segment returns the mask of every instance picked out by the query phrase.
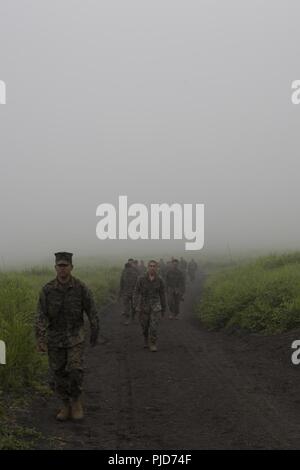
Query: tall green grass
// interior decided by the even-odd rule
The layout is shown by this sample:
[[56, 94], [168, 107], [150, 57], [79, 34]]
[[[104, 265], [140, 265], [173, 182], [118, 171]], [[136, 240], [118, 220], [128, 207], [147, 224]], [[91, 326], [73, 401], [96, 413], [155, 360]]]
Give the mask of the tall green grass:
[[254, 261], [237, 266], [224, 269], [220, 272], [211, 274], [205, 282], [202, 299], [197, 308], [198, 314], [204, 325], [210, 328], [225, 328], [238, 327], [252, 332], [273, 333], [281, 332], [300, 326], [300, 252], [277, 255], [261, 257]]
[[33, 327], [33, 313], [35, 309], [37, 293], [29, 281], [24, 275], [17, 273], [10, 273], [6, 274], [0, 274], [0, 339], [5, 341], [7, 350], [7, 364], [0, 366], [0, 382], [2, 390], [17, 390], [32, 385], [39, 375], [43, 368], [43, 361], [41, 355], [36, 354]]

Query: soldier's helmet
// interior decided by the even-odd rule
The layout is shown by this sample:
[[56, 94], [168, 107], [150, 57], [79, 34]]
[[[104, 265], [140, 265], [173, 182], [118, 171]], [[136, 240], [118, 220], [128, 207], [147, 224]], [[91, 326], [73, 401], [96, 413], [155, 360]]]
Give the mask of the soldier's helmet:
[[55, 260], [56, 264], [63, 261], [68, 263], [71, 264], [72, 264], [72, 259], [73, 253], [67, 252], [58, 252], [56, 253], [55, 254]]

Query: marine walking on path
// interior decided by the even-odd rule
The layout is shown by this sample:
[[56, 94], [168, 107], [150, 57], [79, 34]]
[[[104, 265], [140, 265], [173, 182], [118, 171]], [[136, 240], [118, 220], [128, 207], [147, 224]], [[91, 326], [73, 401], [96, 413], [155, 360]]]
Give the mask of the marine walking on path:
[[41, 290], [38, 303], [35, 330], [39, 352], [48, 352], [49, 366], [54, 390], [62, 400], [63, 405], [56, 417], [59, 421], [64, 421], [70, 418], [74, 420], [81, 420], [84, 416], [82, 400], [83, 370], [83, 361], [85, 334], [84, 327], [84, 312], [88, 316], [90, 327], [90, 343], [92, 347], [96, 345], [99, 332], [99, 318], [93, 295], [84, 283], [71, 275], [73, 267], [72, 260], [73, 254], [68, 252], [59, 252], [54, 254], [56, 259], [55, 266], [57, 275], [55, 279], [47, 283]]
[[133, 302], [136, 309], [139, 314], [140, 321], [144, 338], [144, 347], [149, 347], [150, 351], [154, 352], [157, 351], [158, 330], [160, 318], [164, 315], [166, 308], [165, 286], [163, 281], [157, 272], [158, 268], [158, 262], [152, 259], [148, 264], [148, 272], [143, 276], [139, 277], [134, 290]]
[[172, 268], [167, 271], [166, 278], [166, 287], [167, 291], [168, 305], [170, 312], [169, 319], [178, 319], [180, 312], [180, 302], [184, 300], [185, 286], [185, 276], [183, 272], [178, 268], [178, 259], [172, 259]]
[[122, 301], [123, 307], [124, 325], [129, 325], [130, 321], [133, 321], [135, 317], [135, 310], [133, 304], [133, 294], [134, 290], [139, 274], [133, 259], [131, 257], [125, 265], [120, 278], [120, 282], [119, 297]]

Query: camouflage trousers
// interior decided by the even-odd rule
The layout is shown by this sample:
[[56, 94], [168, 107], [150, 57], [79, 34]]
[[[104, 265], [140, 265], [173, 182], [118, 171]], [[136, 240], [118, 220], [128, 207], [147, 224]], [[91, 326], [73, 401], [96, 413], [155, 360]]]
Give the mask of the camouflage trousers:
[[48, 344], [48, 356], [52, 387], [57, 394], [64, 400], [75, 399], [79, 397], [82, 391], [83, 373], [83, 363], [84, 343], [81, 343], [75, 346], [67, 348], [50, 347]]
[[145, 311], [140, 312], [139, 318], [142, 329], [143, 334], [146, 339], [148, 338], [152, 343], [153, 343], [157, 342], [159, 321], [161, 317], [161, 311], [154, 311], [151, 309], [149, 313], [143, 312]]
[[127, 293], [129, 294], [124, 294], [122, 295], [123, 309], [123, 314], [125, 318], [125, 319], [129, 320], [130, 318], [134, 319], [135, 315], [135, 310], [133, 306], [133, 294]]
[[167, 295], [168, 306], [171, 313], [176, 316], [180, 313], [180, 304], [182, 296], [181, 292], [179, 292], [177, 288], [168, 288]]

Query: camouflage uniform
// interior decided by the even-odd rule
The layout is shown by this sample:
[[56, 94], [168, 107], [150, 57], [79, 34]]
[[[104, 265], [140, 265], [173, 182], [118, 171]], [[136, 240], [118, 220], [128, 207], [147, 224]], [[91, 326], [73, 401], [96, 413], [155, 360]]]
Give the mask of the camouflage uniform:
[[80, 396], [82, 388], [83, 374], [84, 328], [84, 317], [83, 313], [86, 312], [90, 322], [91, 332], [97, 335], [99, 327], [99, 322], [97, 310], [91, 293], [84, 283], [77, 279], [71, 276], [69, 282], [65, 284], [60, 283], [57, 278], [46, 284], [42, 289], [39, 297], [36, 321], [35, 327], [37, 340], [42, 345], [47, 345], [50, 372], [54, 380], [56, 390], [63, 400], [76, 399]]
[[122, 272], [120, 282], [120, 296], [123, 302], [123, 310], [124, 308], [123, 314], [125, 317], [125, 321], [129, 321], [130, 317], [134, 318], [135, 312], [133, 305], [133, 292], [138, 278], [138, 274], [136, 268], [132, 266], [128, 266], [126, 263], [126, 266]]
[[145, 264], [141, 262], [139, 266], [139, 275], [145, 275], [147, 271], [147, 269], [145, 265], [143, 265]]
[[195, 280], [195, 276], [197, 269], [197, 263], [193, 260], [191, 260], [188, 265], [188, 272], [191, 283], [192, 282]]
[[160, 259], [159, 264], [159, 274], [162, 278], [164, 281], [165, 279], [167, 269], [166, 265], [162, 259]]
[[185, 277], [181, 270], [177, 269], [169, 269], [166, 275], [166, 282], [168, 302], [169, 309], [172, 314], [176, 317], [179, 313], [180, 301], [181, 301], [185, 291]]
[[148, 273], [143, 276], [139, 277], [134, 292], [134, 305], [139, 313], [142, 330], [145, 340], [149, 339], [151, 343], [156, 343], [158, 332], [159, 319], [166, 309], [165, 287], [163, 281], [160, 276], [157, 275], [151, 280]]
[[186, 274], [187, 267], [187, 263], [184, 259], [184, 258], [181, 257], [180, 259], [179, 268], [182, 272], [185, 276]]

